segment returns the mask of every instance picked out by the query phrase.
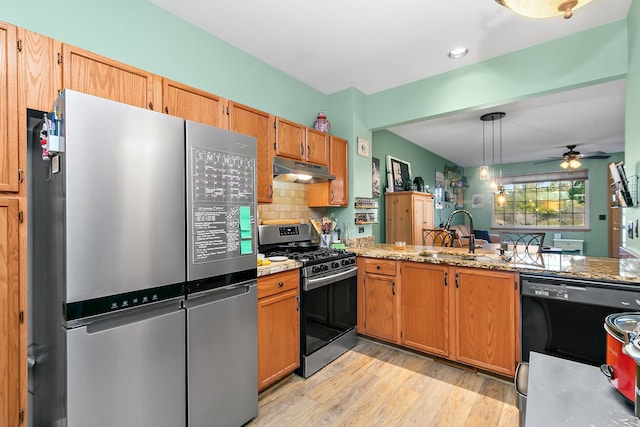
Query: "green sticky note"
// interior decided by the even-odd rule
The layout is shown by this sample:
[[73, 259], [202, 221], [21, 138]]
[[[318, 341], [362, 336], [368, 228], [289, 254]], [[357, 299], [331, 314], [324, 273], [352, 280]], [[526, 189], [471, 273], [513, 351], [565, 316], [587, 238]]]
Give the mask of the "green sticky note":
[[242, 229], [240, 231], [240, 238], [243, 239], [250, 239], [252, 236], [251, 229], [246, 230]]
[[[251, 233], [251, 212], [250, 207], [246, 206], [240, 206], [239, 216], [240, 230], [243, 231], [247, 231]], [[248, 237], [252, 237], [249, 233]]]
[[240, 245], [240, 254], [248, 254], [252, 253], [252, 240], [248, 239], [250, 240], [241, 240]]

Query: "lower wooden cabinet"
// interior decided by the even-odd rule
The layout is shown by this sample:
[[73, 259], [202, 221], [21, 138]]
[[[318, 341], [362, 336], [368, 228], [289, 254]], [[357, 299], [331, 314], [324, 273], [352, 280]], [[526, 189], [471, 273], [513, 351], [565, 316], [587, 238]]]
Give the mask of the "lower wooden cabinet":
[[401, 344], [419, 350], [439, 355], [445, 357], [449, 356], [449, 307], [448, 268], [444, 266], [410, 262], [403, 262], [401, 269], [401, 281], [402, 285], [400, 302], [401, 334]]
[[299, 306], [299, 273], [297, 269], [258, 278], [258, 389], [262, 390], [293, 371], [300, 365], [300, 329]]
[[456, 315], [455, 330], [455, 359], [461, 362], [510, 376], [514, 375], [517, 364], [516, 315], [516, 304], [518, 288], [518, 279], [517, 274], [492, 270], [464, 268], [455, 268], [455, 311]]
[[415, 262], [358, 257], [359, 274], [358, 283], [358, 332], [362, 334], [507, 376], [513, 376], [518, 362], [518, 273]]
[[0, 367], [2, 367], [2, 379], [0, 383], [0, 426], [19, 426], [21, 394], [26, 394], [26, 390], [21, 389], [21, 382], [20, 319], [20, 277], [19, 270], [20, 266], [19, 243], [19, 221], [18, 216], [19, 208], [18, 199], [0, 197], [0, 284], [0, 347]]
[[360, 268], [364, 275], [359, 292], [359, 298], [362, 297], [363, 320], [362, 327], [364, 334], [389, 341], [396, 342], [398, 337], [397, 300], [397, 291], [399, 287], [397, 281], [397, 266], [395, 261], [368, 258], [364, 258]]

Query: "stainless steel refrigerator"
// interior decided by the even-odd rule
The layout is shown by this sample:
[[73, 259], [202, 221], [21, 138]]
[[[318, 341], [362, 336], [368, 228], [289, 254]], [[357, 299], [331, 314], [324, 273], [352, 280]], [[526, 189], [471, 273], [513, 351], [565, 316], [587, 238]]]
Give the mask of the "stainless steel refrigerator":
[[[244, 187], [255, 183], [255, 139], [65, 89], [53, 108], [56, 120], [50, 122], [48, 152], [43, 154], [38, 140], [29, 146], [29, 228], [30, 362], [31, 424], [37, 426], [110, 426], [117, 425], [158, 426], [219, 425], [218, 419], [244, 424], [257, 414], [257, 393], [254, 357], [228, 358], [229, 354], [255, 350], [257, 302], [255, 296], [255, 192]], [[224, 377], [238, 363], [244, 367], [241, 378], [227, 378], [235, 388], [234, 395], [224, 396], [222, 387], [208, 370]], [[203, 423], [192, 411], [194, 405], [217, 408]], [[242, 183], [230, 190], [214, 178], [220, 175]], [[227, 354], [211, 354], [208, 342], [213, 335], [216, 346], [224, 347]], [[204, 166], [205, 180], [200, 181], [192, 165]], [[225, 407], [226, 400], [244, 402], [242, 408]], [[243, 161], [242, 177], [234, 176], [240, 157]], [[217, 234], [225, 226], [225, 251]], [[199, 369], [210, 382], [204, 384], [198, 376]], [[242, 310], [228, 310], [241, 300]], [[198, 136], [188, 130], [193, 126], [201, 130]], [[229, 193], [226, 200], [219, 200], [219, 193]], [[229, 298], [230, 291], [240, 298]]]

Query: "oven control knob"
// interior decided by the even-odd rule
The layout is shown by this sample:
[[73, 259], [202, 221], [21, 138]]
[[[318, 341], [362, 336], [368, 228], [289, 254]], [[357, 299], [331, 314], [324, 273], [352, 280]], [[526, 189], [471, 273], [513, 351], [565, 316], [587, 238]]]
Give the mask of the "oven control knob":
[[355, 263], [355, 259], [345, 259], [341, 261], [341, 262], [343, 266], [347, 266]]
[[321, 270], [323, 271], [327, 271], [329, 269], [328, 265], [324, 264], [321, 266]]
[[331, 265], [331, 267], [335, 269], [335, 268], [339, 268], [340, 267], [340, 263], [336, 262], [332, 262]]
[[315, 266], [313, 266], [312, 269], [312, 273], [318, 273], [319, 271], [319, 267]]

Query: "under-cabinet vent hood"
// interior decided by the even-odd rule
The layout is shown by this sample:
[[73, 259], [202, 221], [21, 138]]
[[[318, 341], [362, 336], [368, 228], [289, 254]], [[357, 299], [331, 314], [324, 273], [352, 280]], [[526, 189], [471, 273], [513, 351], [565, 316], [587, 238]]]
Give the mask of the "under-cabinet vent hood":
[[328, 167], [280, 157], [273, 157], [273, 174], [276, 180], [303, 183], [310, 183], [325, 182], [329, 180], [334, 180], [336, 176], [330, 175]]

